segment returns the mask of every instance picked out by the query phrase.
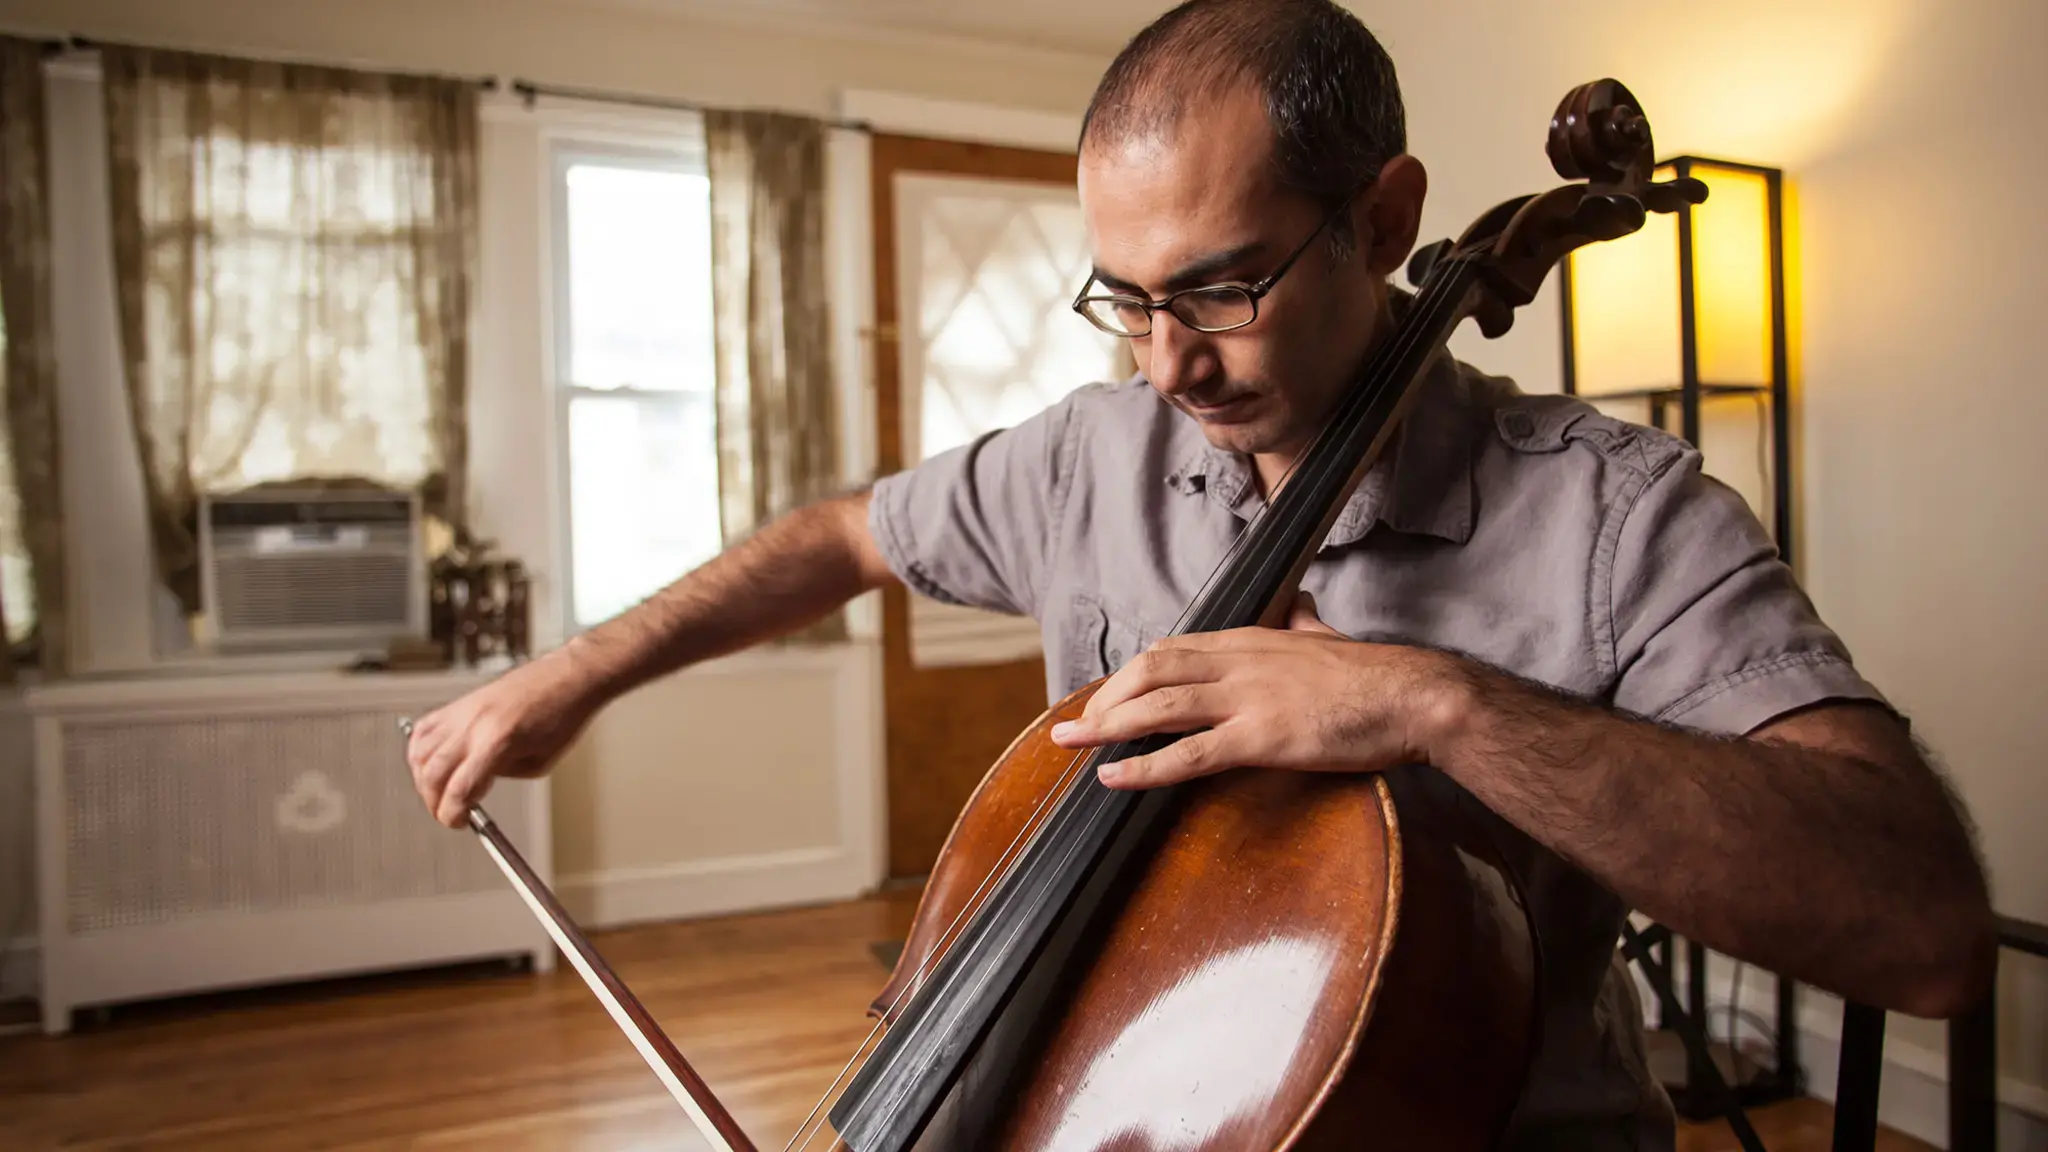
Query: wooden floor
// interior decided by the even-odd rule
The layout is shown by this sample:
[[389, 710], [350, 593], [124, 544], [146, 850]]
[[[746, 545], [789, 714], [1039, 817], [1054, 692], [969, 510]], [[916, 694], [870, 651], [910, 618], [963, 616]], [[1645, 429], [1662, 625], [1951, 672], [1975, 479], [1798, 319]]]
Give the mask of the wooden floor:
[[[629, 1150], [698, 1149], [703, 1143], [568, 966], [544, 976], [493, 966], [223, 996], [122, 1009], [61, 1039], [31, 1035], [0, 1039], [0, 1149], [246, 1149]], [[901, 893], [845, 905], [603, 933], [594, 941], [765, 1152], [781, 1148], [869, 1029], [863, 1010], [886, 974], [874, 945], [902, 936], [914, 896]], [[1831, 1114], [1823, 1104], [1802, 1100], [1752, 1114], [1770, 1152], [1821, 1152], [1828, 1147]], [[1715, 1152], [1738, 1147], [1725, 1124], [1686, 1128], [1680, 1152]], [[1916, 1152], [1928, 1146], [1895, 1138], [1884, 1152]]]

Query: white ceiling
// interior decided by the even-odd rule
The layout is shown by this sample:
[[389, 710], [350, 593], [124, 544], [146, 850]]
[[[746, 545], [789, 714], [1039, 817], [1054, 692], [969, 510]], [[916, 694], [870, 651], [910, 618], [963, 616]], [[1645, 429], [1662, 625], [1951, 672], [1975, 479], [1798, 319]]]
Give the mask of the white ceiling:
[[780, 25], [819, 23], [835, 29], [966, 39], [1104, 58], [1112, 56], [1135, 31], [1172, 6], [1173, 0], [597, 0], [614, 6], [679, 14], [760, 20]]

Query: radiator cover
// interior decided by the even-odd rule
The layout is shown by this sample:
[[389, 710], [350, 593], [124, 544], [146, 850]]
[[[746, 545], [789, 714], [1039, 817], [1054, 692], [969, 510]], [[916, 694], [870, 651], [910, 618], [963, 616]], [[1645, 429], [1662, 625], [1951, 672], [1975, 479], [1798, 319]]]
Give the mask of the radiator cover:
[[[487, 678], [476, 673], [355, 675], [323, 672], [277, 676], [205, 676], [31, 689], [27, 703], [35, 728], [42, 991], [45, 1031], [65, 1031], [75, 1008], [176, 994], [499, 956], [529, 956], [542, 968], [553, 965], [552, 943], [471, 833], [442, 828], [421, 807], [403, 759], [399, 719], [422, 714]], [[489, 794], [488, 809], [545, 880], [551, 881], [546, 781], [500, 781]]]

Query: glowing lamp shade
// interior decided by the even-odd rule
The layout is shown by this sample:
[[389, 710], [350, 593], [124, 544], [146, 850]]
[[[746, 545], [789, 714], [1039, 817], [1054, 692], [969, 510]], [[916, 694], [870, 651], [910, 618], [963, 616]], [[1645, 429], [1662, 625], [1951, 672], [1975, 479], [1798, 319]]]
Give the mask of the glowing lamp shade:
[[1692, 261], [1700, 378], [1706, 382], [1766, 385], [1771, 381], [1774, 301], [1772, 278], [1773, 221], [1773, 189], [1768, 174], [1699, 164], [1692, 173], [1709, 187], [1709, 201], [1692, 209]]
[[1664, 428], [1671, 408], [1681, 411], [1683, 437], [1700, 445], [1702, 403], [1725, 397], [1768, 400], [1777, 458], [1774, 473], [1780, 548], [1785, 547], [1788, 510], [1786, 434], [1787, 365], [1782, 170], [1734, 161], [1687, 155], [1674, 157], [1657, 166], [1656, 180], [1693, 177], [1708, 186], [1706, 200], [1673, 213], [1651, 213], [1639, 231], [1617, 240], [1592, 244], [1574, 251], [1562, 265], [1563, 379], [1565, 391], [1591, 399], [1645, 403], [1652, 424]]
[[[1591, 397], [1677, 400], [1692, 386], [1705, 395], [1772, 390], [1783, 374], [1781, 172], [1775, 168], [1683, 155], [1660, 164], [1657, 179], [1690, 176], [1708, 185], [1707, 201], [1671, 214], [1652, 213], [1638, 233], [1576, 250], [1564, 264], [1565, 390]], [[1687, 438], [1697, 440], [1697, 426], [1686, 429]]]

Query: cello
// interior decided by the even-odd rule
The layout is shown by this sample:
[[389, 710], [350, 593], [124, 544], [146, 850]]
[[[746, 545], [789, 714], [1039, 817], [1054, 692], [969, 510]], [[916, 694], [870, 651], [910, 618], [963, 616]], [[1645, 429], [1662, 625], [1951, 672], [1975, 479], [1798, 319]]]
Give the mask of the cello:
[[[1157, 750], [1177, 737], [1153, 737], [1073, 753], [1050, 740], [1053, 725], [1080, 715], [1101, 680], [1055, 703], [1014, 739], [966, 802], [935, 862], [895, 969], [869, 1009], [876, 1025], [789, 1144], [856, 1151], [1178, 1149], [1229, 1152], [1363, 1148], [1487, 1149], [1503, 1145], [1541, 1038], [1541, 947], [1518, 881], [1499, 843], [1512, 829], [1439, 773], [1417, 766], [1370, 774], [1237, 769], [1143, 792], [1111, 789], [1097, 779], [1100, 763]], [[1349, 496], [1382, 454], [1455, 329], [1469, 317], [1489, 339], [1504, 334], [1556, 264], [1576, 248], [1638, 231], [1649, 212], [1675, 212], [1707, 195], [1699, 180], [1654, 181], [1652, 131], [1635, 97], [1606, 78], [1572, 89], [1553, 112], [1545, 152], [1566, 185], [1499, 203], [1457, 237], [1418, 248], [1407, 268], [1414, 295], [1257, 518], [1246, 526], [1173, 629], [1173, 635], [1284, 623], [1300, 580]], [[755, 1152], [756, 1147], [480, 807], [469, 809], [469, 827], [705, 1139], [720, 1152]]]

